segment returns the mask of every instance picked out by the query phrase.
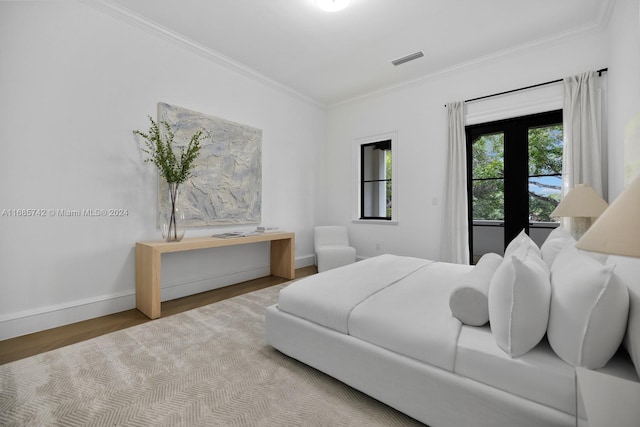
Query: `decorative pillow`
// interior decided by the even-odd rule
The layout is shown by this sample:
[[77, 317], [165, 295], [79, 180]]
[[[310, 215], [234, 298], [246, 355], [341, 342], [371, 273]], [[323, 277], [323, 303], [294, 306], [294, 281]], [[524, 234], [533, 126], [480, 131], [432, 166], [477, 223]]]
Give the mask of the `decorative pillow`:
[[629, 309], [626, 334], [624, 340], [624, 344], [635, 366], [637, 372], [640, 377], [640, 258], [635, 258], [611, 255], [607, 261], [609, 265], [615, 265], [614, 271], [614, 276], [627, 288], [629, 297]]
[[551, 272], [552, 294], [548, 329], [547, 333], [549, 342], [556, 354], [570, 364], [591, 369], [601, 368], [616, 352], [624, 336], [628, 319], [629, 297], [627, 289], [613, 273], [614, 266], [602, 264], [590, 256], [582, 253], [572, 245], [566, 245], [557, 256]]
[[571, 235], [568, 230], [567, 230], [561, 225], [552, 230], [548, 235], [546, 240], [550, 240], [558, 238], [567, 239], [567, 238], [571, 237]]
[[503, 258], [499, 255], [494, 253], [487, 253], [481, 257], [476, 265], [467, 276], [462, 285], [458, 287], [451, 293], [449, 303], [452, 314], [463, 323], [472, 326], [481, 326], [485, 324], [489, 321], [488, 301], [488, 294], [490, 282], [496, 270], [502, 262]]
[[549, 269], [532, 247], [527, 244], [513, 251], [509, 258], [505, 258], [494, 274], [490, 284], [488, 300], [491, 330], [497, 345], [511, 357], [517, 357], [526, 353], [537, 345], [544, 336], [547, 328], [551, 292], [549, 278]]
[[510, 256], [513, 252], [520, 248], [524, 246], [531, 247], [536, 254], [541, 257], [540, 249], [537, 245], [526, 233], [524, 228], [509, 244], [506, 248], [504, 257], [506, 258]]
[[551, 268], [557, 255], [568, 242], [572, 242], [575, 246], [575, 240], [568, 231], [567, 231], [561, 226], [559, 226], [550, 233], [540, 249], [541, 249], [542, 257], [549, 268]]

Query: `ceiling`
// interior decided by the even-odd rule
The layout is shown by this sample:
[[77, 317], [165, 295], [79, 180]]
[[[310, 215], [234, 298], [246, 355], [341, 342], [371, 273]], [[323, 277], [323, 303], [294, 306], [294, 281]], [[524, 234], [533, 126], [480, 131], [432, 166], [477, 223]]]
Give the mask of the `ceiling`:
[[[143, 23], [207, 53], [210, 57], [323, 105], [332, 105], [404, 83], [431, 76], [510, 51], [605, 27], [615, 0], [352, 0], [349, 7], [339, 12], [323, 12], [310, 0], [94, 0]], [[390, 61], [421, 50], [425, 56], [396, 68]]]

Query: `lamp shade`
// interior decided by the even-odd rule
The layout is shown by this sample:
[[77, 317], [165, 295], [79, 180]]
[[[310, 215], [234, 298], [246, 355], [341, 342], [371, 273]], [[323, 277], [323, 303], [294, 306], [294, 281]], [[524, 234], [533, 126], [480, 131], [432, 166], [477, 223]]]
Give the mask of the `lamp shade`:
[[567, 193], [551, 214], [552, 217], [587, 217], [594, 218], [600, 216], [607, 208], [608, 204], [601, 196], [597, 194], [593, 188], [585, 184], [578, 184]]
[[640, 257], [640, 175], [629, 185], [611, 205], [593, 224], [575, 246], [580, 249], [597, 252], [634, 257]]

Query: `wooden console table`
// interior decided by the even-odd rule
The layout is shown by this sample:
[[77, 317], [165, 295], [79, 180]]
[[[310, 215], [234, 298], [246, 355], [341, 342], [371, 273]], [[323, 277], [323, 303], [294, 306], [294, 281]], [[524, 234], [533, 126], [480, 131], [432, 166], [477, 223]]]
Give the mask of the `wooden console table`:
[[160, 287], [161, 281], [161, 259], [163, 253], [178, 252], [255, 243], [270, 241], [270, 274], [288, 279], [295, 279], [295, 232], [275, 232], [243, 237], [223, 238], [206, 237], [194, 238], [186, 238], [178, 242], [154, 241], [136, 243], [136, 308], [153, 320], [160, 317], [161, 311]]

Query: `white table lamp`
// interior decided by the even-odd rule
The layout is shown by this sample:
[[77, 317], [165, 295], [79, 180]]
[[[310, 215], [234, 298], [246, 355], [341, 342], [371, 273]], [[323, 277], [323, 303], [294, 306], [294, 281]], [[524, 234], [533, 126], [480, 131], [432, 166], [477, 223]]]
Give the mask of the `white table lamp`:
[[640, 176], [638, 176], [620, 195], [611, 205], [593, 224], [575, 246], [580, 249], [596, 252], [634, 257], [640, 257]]
[[585, 184], [578, 184], [567, 193], [551, 214], [552, 217], [572, 217], [571, 228], [571, 233], [576, 240], [580, 239], [587, 230], [592, 225], [593, 219], [598, 217], [607, 209], [608, 204], [601, 196], [597, 194], [593, 188]]

